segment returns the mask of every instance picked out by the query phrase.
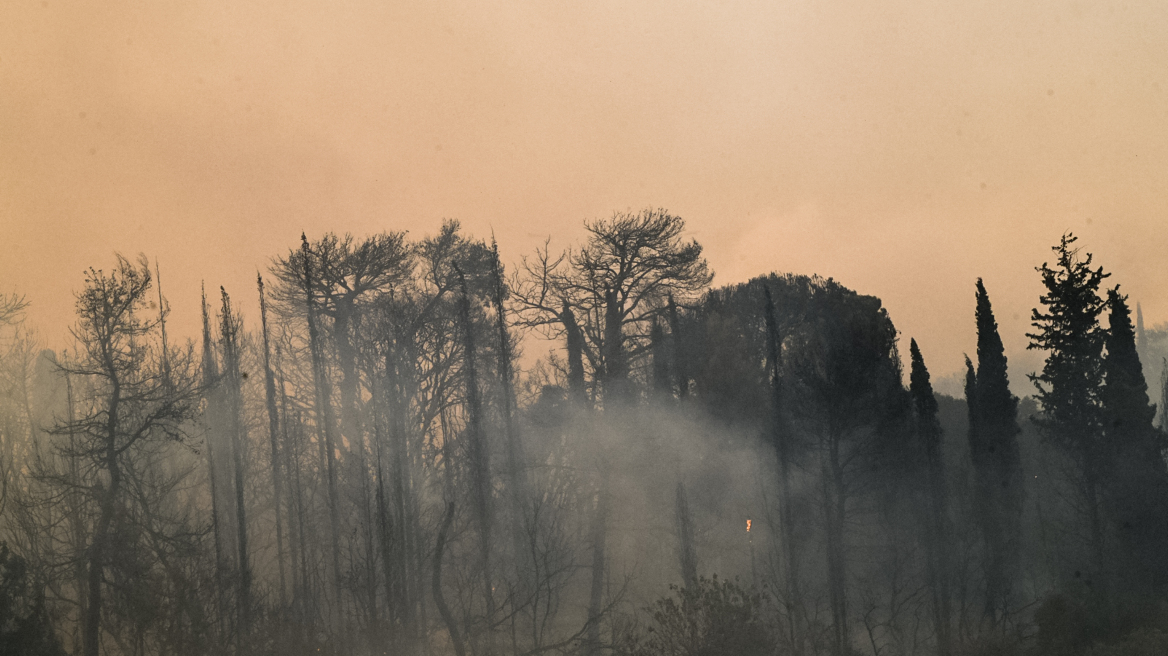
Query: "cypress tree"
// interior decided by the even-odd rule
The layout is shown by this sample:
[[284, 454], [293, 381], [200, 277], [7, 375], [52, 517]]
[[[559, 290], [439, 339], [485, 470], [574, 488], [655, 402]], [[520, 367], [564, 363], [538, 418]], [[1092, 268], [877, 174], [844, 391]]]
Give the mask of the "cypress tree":
[[914, 426], [917, 440], [924, 456], [926, 467], [928, 502], [928, 516], [926, 522], [926, 547], [928, 555], [928, 566], [933, 602], [934, 621], [940, 656], [951, 654], [950, 623], [951, 612], [948, 579], [947, 542], [945, 520], [947, 509], [943, 460], [941, 451], [942, 431], [938, 417], [938, 406], [927, 369], [917, 344], [913, 338], [910, 342], [910, 391], [914, 412]]
[[1166, 536], [1164, 514], [1168, 509], [1166, 489], [1168, 474], [1162, 454], [1162, 435], [1152, 426], [1157, 408], [1150, 404], [1126, 297], [1120, 294], [1117, 287], [1108, 291], [1109, 329], [1106, 335], [1106, 354], [1103, 361], [1103, 387], [1100, 395], [1106, 454], [1106, 486], [1104, 501], [1121, 549], [1117, 563], [1124, 590], [1130, 595], [1150, 583], [1164, 583], [1166, 559], [1162, 552]]
[[1078, 239], [1068, 232], [1053, 249], [1057, 256], [1055, 268], [1045, 264], [1037, 268], [1047, 292], [1039, 298], [1046, 311], [1032, 310], [1032, 320], [1037, 332], [1026, 334], [1031, 340], [1028, 348], [1048, 351], [1048, 355], [1042, 373], [1030, 376], [1042, 412], [1036, 421], [1046, 440], [1065, 451], [1074, 463], [1076, 470], [1072, 481], [1079, 494], [1089, 534], [1087, 538], [1096, 575], [1102, 578], [1104, 599], [1107, 595], [1104, 547], [1104, 526], [1099, 504], [1105, 454], [1102, 445], [1103, 420], [1099, 396], [1103, 382], [1102, 354], [1105, 337], [1098, 320], [1106, 305], [1099, 295], [1100, 283], [1110, 275], [1092, 266], [1091, 253], [1082, 258], [1074, 244]]
[[990, 301], [982, 280], [976, 282], [977, 370], [974, 380], [976, 400], [970, 408], [977, 416], [971, 424], [971, 455], [975, 469], [987, 560], [986, 615], [996, 621], [1007, 611], [1012, 594], [1011, 583], [1017, 576], [1023, 498], [1017, 420], [1018, 399], [1009, 390], [1007, 360]]
[[1103, 385], [1101, 399], [1105, 435], [1110, 450], [1117, 455], [1137, 451], [1144, 459], [1158, 454], [1158, 446], [1152, 436], [1156, 408], [1149, 403], [1146, 383], [1136, 346], [1136, 341], [1125, 296], [1121, 295], [1117, 287], [1108, 291], [1109, 329], [1106, 335], [1106, 354], [1103, 360]]

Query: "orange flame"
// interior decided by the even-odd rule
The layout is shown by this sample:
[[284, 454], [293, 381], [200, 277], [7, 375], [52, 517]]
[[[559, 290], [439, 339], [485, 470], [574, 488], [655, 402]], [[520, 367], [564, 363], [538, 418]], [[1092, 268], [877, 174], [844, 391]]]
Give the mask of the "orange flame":
[[750, 533], [751, 527], [751, 520], [747, 518], [746, 523], [746, 532]]

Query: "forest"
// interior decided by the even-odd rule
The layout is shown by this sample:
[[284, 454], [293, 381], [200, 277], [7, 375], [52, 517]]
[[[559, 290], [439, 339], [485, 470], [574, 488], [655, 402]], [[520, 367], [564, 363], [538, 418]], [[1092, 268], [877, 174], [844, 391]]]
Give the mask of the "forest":
[[106, 656], [176, 655], [679, 656], [1139, 655], [1168, 653], [1168, 423], [1168, 325], [1145, 328], [1139, 309], [1073, 234], [1051, 235], [1050, 261], [1034, 265], [1044, 293], [1034, 300], [1028, 344], [1044, 358], [1039, 372], [1010, 370], [987, 286], [968, 280], [970, 343], [962, 399], [935, 393], [917, 341], [897, 330], [880, 299], [852, 291], [830, 277], [772, 273], [721, 288], [682, 218], [659, 208], [585, 221], [585, 238], [561, 252], [545, 246], [504, 267], [496, 245], [447, 220], [433, 234], [296, 235], [257, 272], [254, 289], [203, 286], [201, 340], [167, 337], [171, 301], [160, 282], [167, 263], [113, 253], [78, 279], [70, 346], [49, 351], [23, 316], [29, 301], [20, 291], [0, 296], [0, 654]]

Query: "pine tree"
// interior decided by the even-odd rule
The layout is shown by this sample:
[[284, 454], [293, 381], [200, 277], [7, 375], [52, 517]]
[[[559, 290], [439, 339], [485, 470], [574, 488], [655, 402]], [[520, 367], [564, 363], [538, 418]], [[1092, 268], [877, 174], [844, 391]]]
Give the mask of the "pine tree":
[[791, 433], [785, 420], [782, 383], [781, 340], [774, 301], [769, 287], [764, 285], [764, 320], [766, 331], [766, 353], [767, 375], [770, 385], [770, 423], [772, 442], [775, 449], [779, 467], [780, 489], [779, 511], [781, 548], [788, 620], [791, 627], [792, 643], [795, 644], [795, 605], [801, 602], [801, 596], [798, 574], [799, 569], [795, 547], [795, 525], [792, 506], [791, 473], [792, 468]]

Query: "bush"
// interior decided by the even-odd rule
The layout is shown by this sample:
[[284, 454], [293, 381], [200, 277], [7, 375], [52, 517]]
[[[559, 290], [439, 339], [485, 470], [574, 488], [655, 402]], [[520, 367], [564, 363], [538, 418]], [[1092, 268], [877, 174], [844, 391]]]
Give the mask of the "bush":
[[646, 610], [651, 613], [652, 621], [646, 629], [631, 632], [614, 651], [621, 656], [718, 656], [729, 654], [740, 656], [769, 656], [776, 652], [778, 641], [774, 623], [769, 621], [774, 615], [769, 596], [752, 588], [746, 591], [735, 582], [720, 580], [716, 575], [711, 579], [700, 577], [695, 585], [684, 587], [670, 585], [673, 596], [663, 597]]
[[65, 656], [65, 652], [54, 635], [50, 618], [45, 608], [43, 594], [32, 582], [27, 562], [10, 551], [6, 543], [0, 541], [0, 654], [21, 654], [27, 656]]

